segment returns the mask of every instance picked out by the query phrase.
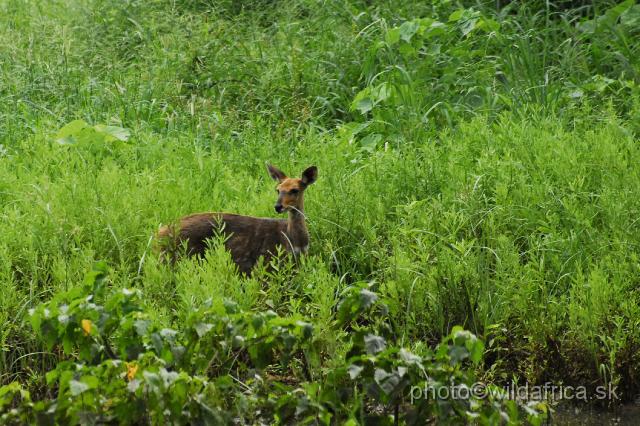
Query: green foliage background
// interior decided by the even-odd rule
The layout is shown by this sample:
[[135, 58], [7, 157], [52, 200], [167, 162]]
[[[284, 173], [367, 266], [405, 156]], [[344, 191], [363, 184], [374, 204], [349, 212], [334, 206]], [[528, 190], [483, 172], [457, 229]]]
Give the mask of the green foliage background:
[[[211, 296], [226, 296], [248, 310], [274, 309], [280, 315], [302, 315], [313, 320], [327, 366], [345, 354], [334, 321], [338, 295], [348, 284], [369, 280], [386, 301], [402, 345], [416, 349], [439, 341], [456, 325], [463, 325], [486, 341], [483, 377], [500, 384], [515, 376], [530, 383], [553, 381], [591, 386], [613, 383], [628, 400], [639, 391], [640, 297], [638, 292], [640, 228], [640, 186], [638, 133], [640, 129], [640, 6], [633, 1], [559, 2], [299, 0], [289, 1], [105, 0], [28, 2], [1, 0], [0, 9], [0, 385], [16, 380], [46, 394], [44, 375], [64, 357], [48, 350], [28, 326], [28, 310], [81, 282], [97, 259], [110, 265], [114, 288], [139, 287], [147, 310], [158, 321], [171, 326]], [[273, 277], [246, 279], [236, 276], [225, 252], [217, 250], [203, 262], [183, 261], [173, 270], [157, 263], [150, 239], [159, 226], [190, 212], [213, 210], [272, 217], [273, 189], [263, 166], [268, 160], [295, 176], [311, 163], [319, 167], [319, 180], [306, 194], [306, 212], [312, 239], [310, 256], [295, 274], [286, 269]], [[76, 119], [85, 121], [69, 140], [58, 130]]]

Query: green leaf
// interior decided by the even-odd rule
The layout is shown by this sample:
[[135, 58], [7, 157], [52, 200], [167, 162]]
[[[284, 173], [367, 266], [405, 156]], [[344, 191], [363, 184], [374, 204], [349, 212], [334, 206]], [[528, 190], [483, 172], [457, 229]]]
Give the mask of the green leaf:
[[159, 393], [162, 388], [162, 382], [158, 374], [144, 370], [143, 373], [144, 380], [152, 392]]
[[98, 378], [94, 376], [81, 376], [83, 377], [79, 380], [83, 383], [88, 386], [88, 389], [95, 389], [100, 387], [100, 382]]
[[68, 145], [77, 143], [77, 137], [81, 131], [89, 127], [87, 123], [83, 120], [74, 120], [63, 127], [58, 131], [55, 137], [57, 143], [64, 145]]
[[414, 35], [415, 35], [419, 28], [419, 23], [415, 21], [407, 21], [402, 24], [399, 29], [399, 34], [401, 39], [406, 42], [409, 43]]
[[[636, 0], [627, 0], [612, 7], [603, 14], [593, 19], [583, 22], [578, 25], [578, 29], [587, 34], [594, 34], [596, 30], [601, 28], [610, 29], [615, 25], [619, 18], [635, 5]], [[625, 22], [622, 18], [621, 22]]]
[[48, 372], [47, 372], [45, 376], [46, 382], [49, 385], [53, 384], [58, 378], [59, 377], [59, 373], [58, 369], [54, 369]]
[[313, 324], [305, 322], [300, 322], [302, 323], [301, 328], [302, 326], [302, 335], [304, 339], [309, 339], [312, 337], [314, 329]]
[[136, 320], [134, 323], [134, 327], [136, 331], [136, 333], [140, 336], [145, 336], [147, 333], [151, 322], [147, 320]]
[[367, 334], [364, 338], [365, 346], [368, 354], [374, 355], [382, 351], [386, 348], [386, 344], [385, 340], [381, 337], [376, 335], [371, 334]]
[[450, 14], [449, 19], [448, 17], [449, 22], [456, 22], [461, 19], [464, 13], [465, 13], [465, 9], [459, 9]]
[[437, 21], [432, 23], [429, 27], [425, 29], [423, 36], [424, 38], [428, 38], [428, 39], [439, 36], [445, 34], [448, 28], [448, 25]]
[[416, 55], [418, 51], [410, 44], [403, 44], [398, 49], [401, 54], [405, 57], [412, 57]]
[[177, 331], [169, 328], [164, 328], [160, 330], [160, 335], [165, 339], [171, 342], [175, 341], [176, 337], [179, 333]]
[[97, 296], [101, 297], [104, 290], [104, 280], [108, 277], [109, 271], [107, 264], [103, 261], [97, 261], [93, 266], [92, 270], [85, 276], [84, 281], [85, 285], [92, 287], [92, 290]]
[[399, 352], [400, 358], [406, 363], [410, 365], [420, 365], [422, 362], [422, 358], [403, 348], [401, 348]]
[[488, 32], [497, 32], [500, 28], [500, 24], [496, 21], [492, 19], [482, 17], [478, 22], [476, 26], [479, 30], [482, 30]]
[[71, 395], [76, 396], [86, 391], [90, 388], [87, 384], [80, 381], [74, 380], [70, 380], [69, 384], [69, 388], [71, 393]]
[[30, 392], [24, 389], [18, 382], [14, 381], [7, 385], [0, 386], [0, 419], [6, 419], [5, 414], [6, 413], [5, 406], [13, 404], [16, 395], [20, 395], [21, 400], [19, 406], [27, 406], [31, 401], [31, 397]]
[[42, 305], [36, 309], [31, 309], [29, 312], [30, 317], [29, 319], [32, 327], [35, 332], [39, 334], [42, 320], [42, 315], [41, 311], [42, 309]]
[[640, 5], [635, 5], [626, 11], [621, 15], [620, 20], [621, 24], [628, 27], [632, 28], [636, 28], [640, 27]]
[[338, 130], [341, 135], [349, 139], [358, 134], [370, 126], [372, 123], [371, 121], [361, 122], [353, 122], [345, 123], [340, 126]]
[[381, 388], [386, 395], [391, 395], [394, 393], [401, 381], [401, 377], [396, 372], [389, 373], [384, 370], [380, 369], [376, 369], [374, 377], [376, 382]]
[[63, 348], [65, 354], [71, 354], [73, 351], [74, 345], [74, 341], [71, 336], [67, 333], [65, 333], [62, 340]]
[[371, 91], [371, 97], [376, 105], [377, 104], [386, 100], [392, 95], [392, 89], [388, 82], [384, 82], [374, 87]]
[[361, 289], [359, 293], [361, 304], [363, 309], [367, 309], [377, 302], [378, 298], [377, 294], [366, 289]]
[[264, 318], [260, 315], [254, 315], [252, 318], [252, 322], [251, 322], [253, 327], [256, 331], [260, 329], [264, 324]]
[[159, 374], [164, 383], [165, 388], [167, 388], [171, 385], [177, 380], [179, 375], [177, 372], [169, 371], [164, 368], [160, 368], [159, 370]]
[[233, 314], [238, 312], [239, 308], [237, 303], [231, 300], [227, 299], [223, 300], [223, 304], [225, 311], [229, 314]]
[[128, 140], [130, 136], [130, 130], [125, 128], [115, 126], [111, 126], [103, 125], [100, 124], [93, 127], [96, 131], [104, 134], [110, 136], [115, 139], [123, 142]]
[[484, 344], [481, 340], [476, 338], [467, 342], [466, 346], [469, 351], [469, 356], [472, 362], [476, 365], [481, 361], [484, 353], [484, 348], [485, 350]]
[[350, 107], [351, 111], [359, 110], [361, 114], [365, 114], [371, 110], [374, 105], [370, 95], [371, 95], [371, 87], [367, 87], [360, 91], [355, 97]]
[[449, 351], [449, 355], [454, 362], [457, 363], [461, 362], [467, 358], [469, 354], [468, 350], [463, 346], [462, 346], [455, 345], [450, 347]]
[[245, 342], [245, 338], [244, 337], [240, 335], [237, 335], [233, 337], [232, 342], [232, 347], [238, 349], [236, 348], [241, 348], [243, 347]]
[[364, 369], [364, 368], [365, 367], [354, 364], [350, 364], [348, 368], [348, 373], [351, 379], [353, 380], [357, 378]]
[[478, 19], [472, 18], [466, 20], [462, 23], [460, 28], [463, 35], [466, 36], [470, 33], [475, 29], [478, 22]]
[[626, 0], [617, 5], [614, 6], [605, 12], [606, 24], [610, 25], [614, 25], [618, 18], [629, 9], [635, 5], [636, 0]]
[[198, 336], [198, 337], [202, 337], [208, 333], [213, 327], [213, 324], [205, 323], [197, 323], [194, 327], [195, 330]]
[[363, 115], [372, 110], [374, 104], [371, 98], [367, 97], [366, 97], [356, 101], [352, 104], [352, 109], [356, 109]]
[[360, 142], [360, 146], [364, 151], [371, 152], [375, 151], [378, 144], [382, 139], [382, 135], [376, 133], [372, 133], [363, 138]]
[[385, 38], [386, 43], [390, 46], [392, 46], [396, 44], [400, 41], [400, 28], [395, 27], [387, 31]]

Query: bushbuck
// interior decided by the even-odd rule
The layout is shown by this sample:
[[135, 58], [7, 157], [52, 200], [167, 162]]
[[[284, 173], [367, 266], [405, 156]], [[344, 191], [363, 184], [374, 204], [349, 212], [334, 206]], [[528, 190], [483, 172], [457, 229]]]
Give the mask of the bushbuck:
[[191, 214], [180, 219], [176, 224], [163, 227], [158, 231], [158, 237], [161, 242], [161, 257], [166, 259], [168, 254], [172, 262], [176, 259], [175, 248], [186, 244], [187, 255], [197, 255], [202, 256], [207, 248], [207, 240], [219, 234], [226, 236], [225, 247], [230, 253], [240, 272], [248, 276], [260, 257], [264, 257], [265, 263], [269, 262], [270, 258], [277, 253], [279, 246], [296, 257], [307, 252], [309, 243], [309, 236], [305, 220], [303, 201], [304, 191], [317, 180], [317, 168], [312, 166], [303, 171], [301, 178], [289, 178], [279, 169], [271, 165], [267, 165], [269, 174], [277, 183], [276, 191], [278, 196], [275, 206], [276, 213], [288, 213], [288, 219], [260, 218], [226, 213], [212, 212]]

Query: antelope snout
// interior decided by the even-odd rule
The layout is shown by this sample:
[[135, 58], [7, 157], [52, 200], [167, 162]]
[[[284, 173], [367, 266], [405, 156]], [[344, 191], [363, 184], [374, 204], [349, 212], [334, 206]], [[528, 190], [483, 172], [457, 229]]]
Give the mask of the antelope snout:
[[282, 213], [284, 210], [284, 206], [283, 208], [282, 204], [278, 203], [279, 204], [276, 204], [274, 208], [277, 213]]

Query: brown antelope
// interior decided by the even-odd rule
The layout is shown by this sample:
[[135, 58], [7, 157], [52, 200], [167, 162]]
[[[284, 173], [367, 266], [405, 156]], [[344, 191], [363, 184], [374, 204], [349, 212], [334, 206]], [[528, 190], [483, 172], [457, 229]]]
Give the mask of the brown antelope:
[[240, 272], [248, 275], [262, 255], [266, 264], [275, 253], [280, 246], [296, 257], [308, 251], [309, 236], [305, 222], [303, 203], [303, 195], [307, 187], [317, 180], [317, 169], [314, 165], [306, 169], [300, 178], [290, 178], [274, 166], [267, 165], [269, 174], [277, 183], [276, 191], [278, 196], [275, 206], [276, 213], [288, 213], [288, 219], [260, 218], [233, 214], [212, 212], [194, 214], [181, 218], [177, 224], [163, 227], [158, 233], [159, 240], [163, 241], [162, 258], [169, 254], [174, 261], [176, 253], [167, 253], [170, 247], [180, 246], [185, 242], [188, 255], [203, 255], [207, 247], [207, 240], [221, 233], [226, 237], [225, 246], [230, 253]]

